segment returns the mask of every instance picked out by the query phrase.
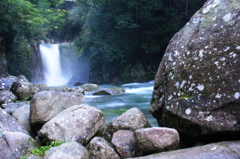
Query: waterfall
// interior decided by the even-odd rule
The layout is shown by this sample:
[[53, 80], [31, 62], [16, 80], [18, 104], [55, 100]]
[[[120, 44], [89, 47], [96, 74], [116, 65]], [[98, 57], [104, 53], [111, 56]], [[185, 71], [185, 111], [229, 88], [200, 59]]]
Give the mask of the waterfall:
[[40, 51], [43, 63], [44, 69], [44, 76], [45, 74], [46, 84], [49, 86], [57, 86], [62, 85], [67, 83], [69, 79], [63, 76], [62, 73], [60, 61], [59, 48], [59, 44], [40, 44]]

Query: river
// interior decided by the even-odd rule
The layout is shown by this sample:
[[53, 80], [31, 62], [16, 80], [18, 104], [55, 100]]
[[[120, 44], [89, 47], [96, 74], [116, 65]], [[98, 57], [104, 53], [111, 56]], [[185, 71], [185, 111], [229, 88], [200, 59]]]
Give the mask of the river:
[[153, 81], [149, 81], [151, 82], [139, 83], [132, 83], [120, 85], [100, 85], [100, 90], [101, 88], [114, 87], [120, 87], [125, 89], [126, 91], [125, 93], [118, 95], [92, 95], [92, 92], [87, 92], [85, 96], [85, 103], [89, 105], [93, 106], [103, 111], [105, 119], [105, 124], [109, 123], [111, 121], [115, 118], [120, 115], [127, 110], [131, 108], [136, 107], [142, 111], [144, 113], [148, 120], [152, 127], [153, 126], [157, 126], [157, 122], [155, 118], [149, 113], [149, 106], [153, 89]]

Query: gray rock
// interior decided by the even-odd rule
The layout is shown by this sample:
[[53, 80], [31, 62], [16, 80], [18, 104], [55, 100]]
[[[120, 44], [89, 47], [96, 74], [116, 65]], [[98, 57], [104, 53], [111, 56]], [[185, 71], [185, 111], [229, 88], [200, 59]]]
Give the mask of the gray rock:
[[125, 158], [134, 157], [135, 151], [135, 141], [134, 132], [133, 132], [130, 130], [120, 130], [116, 132], [113, 135], [111, 143], [112, 143], [118, 153], [121, 157], [121, 158]]
[[146, 118], [142, 112], [142, 111], [137, 108], [131, 108], [116, 118], [108, 124], [103, 128], [102, 134], [105, 139], [110, 142], [112, 138], [113, 133], [119, 130], [131, 130], [133, 131], [142, 128], [151, 127]]
[[39, 92], [40, 90], [38, 86], [38, 85], [31, 83], [27, 80], [25, 76], [21, 77], [18, 81], [13, 83], [11, 91], [18, 97], [18, 100], [31, 100], [31, 99], [35, 93]]
[[21, 132], [15, 132], [5, 131], [1, 134], [0, 138], [1, 144], [0, 142], [0, 147], [1, 151], [0, 156], [1, 159], [5, 159], [20, 158], [20, 157], [25, 155], [31, 150], [39, 146], [37, 142], [32, 138], [28, 135]]
[[85, 93], [84, 94], [84, 89], [81, 87], [72, 87], [71, 89], [70, 87], [68, 91], [71, 92], [75, 92], [80, 93], [84, 95]]
[[88, 149], [89, 155], [89, 159], [120, 159], [119, 155], [117, 154], [113, 148], [107, 141], [100, 137], [94, 137], [89, 143], [86, 147]]
[[0, 90], [0, 104], [12, 103], [13, 102], [17, 100], [17, 97], [11, 92], [7, 90]]
[[35, 84], [38, 85], [39, 89], [41, 90], [39, 91], [49, 91], [50, 88], [45, 84]]
[[73, 92], [57, 92], [43, 91], [35, 94], [33, 98], [30, 103], [30, 123], [35, 129], [39, 130], [42, 126], [44, 124], [47, 122], [59, 113], [65, 109], [71, 106], [83, 103], [84, 97], [82, 94]]
[[95, 90], [99, 88], [97, 84], [87, 83], [89, 84], [84, 84], [81, 86], [84, 90], [85, 91], [91, 91]]
[[179, 136], [178, 132], [174, 129], [168, 128], [152, 127], [154, 128], [145, 128], [139, 129], [134, 132], [136, 143], [137, 148], [136, 146], [137, 151], [136, 154], [137, 156], [141, 156], [154, 153], [166, 151], [173, 150], [177, 149], [179, 145]]
[[125, 89], [117, 87], [112, 87], [114, 88], [104, 88], [93, 93], [93, 95], [116, 95], [121, 94], [125, 92]]
[[0, 81], [0, 90], [6, 90], [10, 91], [14, 82], [16, 82], [20, 79], [14, 76], [6, 76], [8, 77], [1, 78]]
[[240, 142], [238, 141], [234, 141], [236, 142], [223, 142], [215, 143], [203, 146], [201, 146], [185, 149], [167, 152], [159, 153], [147, 156], [135, 158], [133, 159], [239, 159], [240, 157]]
[[68, 86], [66, 85], [61, 85], [63, 86], [49, 87], [48, 91], [49, 89], [49, 91], [62, 92], [68, 92]]
[[7, 113], [2, 109], [0, 107], [0, 136], [2, 136], [2, 133], [6, 131], [17, 132], [21, 132], [26, 134], [29, 135], [29, 134], [22, 125], [20, 125], [16, 119]]
[[63, 111], [46, 123], [39, 132], [39, 138], [41, 139], [56, 140], [67, 140], [76, 141], [84, 145], [88, 143], [91, 138], [97, 133], [99, 129], [102, 125], [104, 121], [103, 115], [102, 111], [93, 107], [83, 104], [81, 105], [76, 105], [68, 108]]
[[167, 48], [164, 56], [158, 70], [155, 80], [153, 93], [151, 102], [150, 111], [158, 121], [159, 126], [175, 128], [181, 135], [181, 141], [185, 135], [187, 140], [196, 140], [200, 138], [205, 142], [239, 139], [240, 126], [240, 82], [239, 78], [240, 66], [240, 36], [240, 0], [234, 0], [229, 1], [221, 0], [208, 0], [204, 5], [177, 34], [175, 34]]
[[24, 102], [14, 103], [2, 104], [2, 107], [4, 110], [5, 111], [11, 115], [12, 115], [15, 110], [25, 105], [30, 105], [30, 101], [26, 101]]
[[50, 148], [46, 153], [44, 156], [44, 159], [88, 159], [89, 157], [88, 151], [87, 151], [85, 147], [80, 144], [76, 142], [68, 142], [64, 143], [59, 146]]
[[30, 104], [25, 104], [27, 105], [24, 105], [21, 107], [15, 110], [12, 115], [19, 123], [20, 124], [31, 134], [33, 134], [30, 124], [29, 120], [30, 112]]

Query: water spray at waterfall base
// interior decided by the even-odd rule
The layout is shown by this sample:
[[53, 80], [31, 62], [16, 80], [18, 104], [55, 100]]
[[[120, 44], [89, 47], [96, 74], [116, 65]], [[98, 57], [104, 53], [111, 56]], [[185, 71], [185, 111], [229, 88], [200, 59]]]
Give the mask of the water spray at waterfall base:
[[68, 77], [64, 77], [63, 73], [62, 72], [60, 60], [59, 45], [60, 44], [40, 44], [40, 51], [43, 63], [45, 80], [46, 80], [46, 84], [49, 86], [59, 86], [67, 83], [70, 78]]

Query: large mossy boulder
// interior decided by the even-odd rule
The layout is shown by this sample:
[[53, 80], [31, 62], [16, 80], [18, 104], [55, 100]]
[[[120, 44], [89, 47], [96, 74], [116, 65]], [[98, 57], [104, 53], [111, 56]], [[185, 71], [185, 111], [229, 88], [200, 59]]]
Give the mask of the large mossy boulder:
[[228, 1], [222, 0], [208, 0], [204, 5], [179, 32], [174, 35], [169, 44], [158, 70], [155, 80], [153, 93], [151, 102], [150, 111], [157, 120], [160, 126], [176, 128], [182, 136], [183, 141], [185, 136], [188, 140], [196, 141], [200, 140], [205, 142], [218, 141], [229, 139], [240, 139], [240, 60], [240, 0], [234, 0]]

